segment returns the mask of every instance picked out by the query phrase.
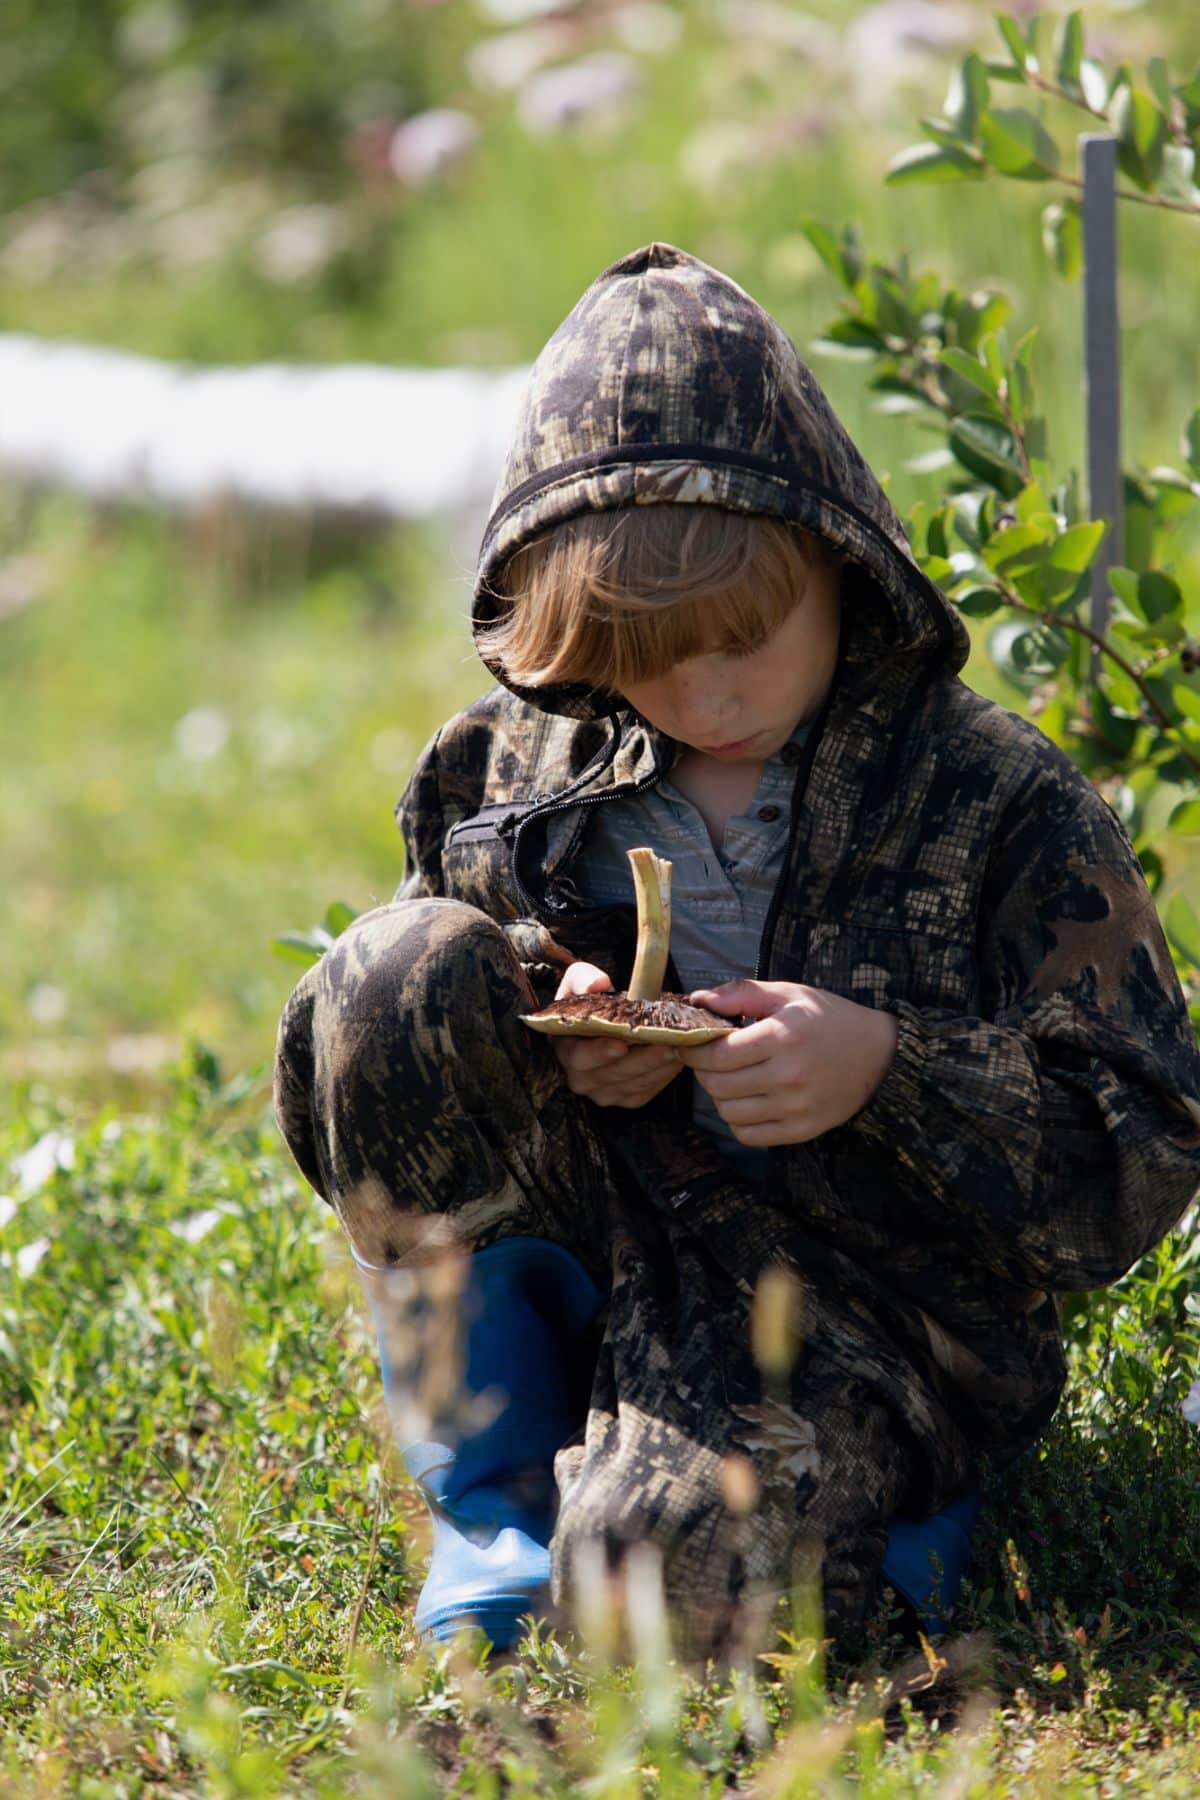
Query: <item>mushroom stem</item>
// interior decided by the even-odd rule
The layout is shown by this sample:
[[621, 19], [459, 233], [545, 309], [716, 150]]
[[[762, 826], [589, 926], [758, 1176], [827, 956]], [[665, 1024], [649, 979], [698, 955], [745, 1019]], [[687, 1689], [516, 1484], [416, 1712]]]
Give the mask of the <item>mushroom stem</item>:
[[670, 917], [671, 862], [648, 848], [635, 848], [627, 852], [633, 875], [637, 909], [637, 943], [633, 969], [627, 992], [631, 1000], [657, 1001], [661, 996], [669, 949]]

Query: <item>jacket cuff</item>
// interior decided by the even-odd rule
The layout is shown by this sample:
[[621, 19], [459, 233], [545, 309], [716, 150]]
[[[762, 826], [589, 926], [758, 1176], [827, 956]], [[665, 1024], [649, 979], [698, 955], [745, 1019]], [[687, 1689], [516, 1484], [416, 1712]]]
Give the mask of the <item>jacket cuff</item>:
[[894, 1014], [899, 1024], [899, 1032], [892, 1060], [879, 1086], [864, 1107], [846, 1121], [844, 1128], [858, 1133], [864, 1140], [886, 1146], [894, 1144], [897, 1131], [911, 1128], [928, 1105], [927, 1066], [935, 1052], [929, 1030], [919, 1011], [904, 999], [887, 999], [879, 1009]]

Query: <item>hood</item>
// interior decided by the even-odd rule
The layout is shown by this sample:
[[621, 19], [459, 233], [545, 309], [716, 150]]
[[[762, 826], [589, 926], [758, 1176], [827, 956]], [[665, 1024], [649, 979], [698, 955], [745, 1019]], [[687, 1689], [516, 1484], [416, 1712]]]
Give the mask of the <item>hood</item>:
[[[860, 665], [900, 656], [935, 660], [955, 673], [968, 658], [969, 636], [958, 613], [918, 568], [896, 513], [795, 347], [774, 319], [728, 276], [672, 244], [654, 242], [625, 256], [598, 275], [539, 354], [530, 372], [482, 541], [473, 598], [473, 629], [495, 618], [499, 604], [487, 590], [514, 551], [558, 523], [588, 511], [663, 502], [711, 504], [788, 520], [824, 537], [850, 557], [843, 580], [843, 659]], [[537, 689], [514, 687], [484, 658], [494, 677], [543, 711], [590, 719], [613, 709], [586, 688], [564, 684]]]

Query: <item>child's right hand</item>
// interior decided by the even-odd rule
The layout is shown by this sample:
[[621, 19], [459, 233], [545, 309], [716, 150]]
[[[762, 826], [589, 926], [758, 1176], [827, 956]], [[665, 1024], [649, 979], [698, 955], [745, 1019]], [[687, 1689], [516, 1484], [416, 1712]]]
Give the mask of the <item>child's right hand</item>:
[[[640, 1107], [648, 1103], [678, 1075], [682, 1066], [676, 1051], [669, 1045], [635, 1045], [605, 1037], [554, 1037], [552, 1041], [555, 1053], [564, 1069], [569, 1089], [601, 1106]], [[579, 960], [568, 967], [560, 983], [555, 998], [612, 990], [612, 984], [606, 973], [596, 966]]]

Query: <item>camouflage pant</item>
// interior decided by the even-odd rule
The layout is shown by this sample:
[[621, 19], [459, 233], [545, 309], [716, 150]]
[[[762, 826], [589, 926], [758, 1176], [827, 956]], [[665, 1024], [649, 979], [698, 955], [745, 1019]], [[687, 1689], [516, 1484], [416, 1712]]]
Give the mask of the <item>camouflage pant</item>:
[[902, 1502], [913, 1472], [914, 1444], [882, 1399], [861, 1349], [826, 1328], [826, 1301], [801, 1282], [800, 1349], [792, 1368], [764, 1378], [751, 1351], [754, 1272], [780, 1259], [763, 1193], [741, 1182], [702, 1132], [623, 1109], [599, 1109], [568, 1091], [550, 1043], [517, 1019], [537, 1003], [502, 931], [481, 912], [452, 900], [397, 901], [360, 916], [298, 984], [281, 1019], [276, 1065], [276, 1117], [303, 1174], [337, 1212], [360, 1257], [369, 1263], [426, 1263], [440, 1244], [477, 1249], [513, 1233], [548, 1238], [572, 1251], [608, 1296], [586, 1420], [555, 1461], [560, 1504], [552, 1547], [554, 1597], [570, 1602], [579, 1569], [598, 1541], [613, 1559], [623, 1545], [649, 1541], [660, 1553], [669, 1607], [684, 1654], [714, 1653], [804, 1571], [820, 1569], [828, 1630], [852, 1633], [875, 1596], [888, 1519]]

